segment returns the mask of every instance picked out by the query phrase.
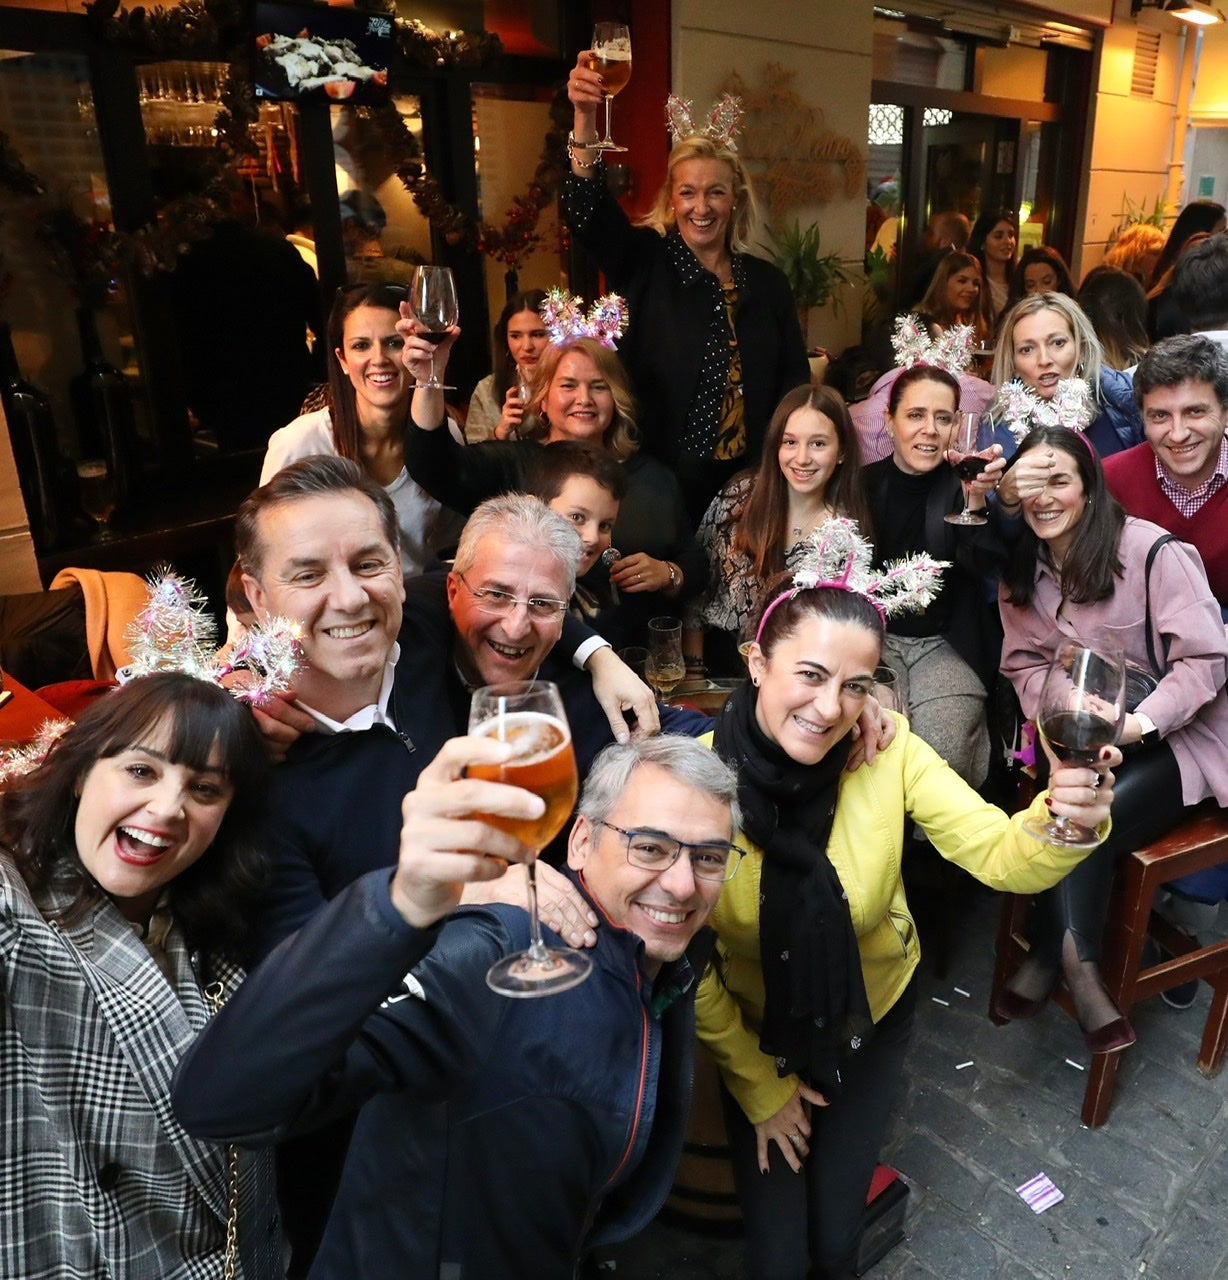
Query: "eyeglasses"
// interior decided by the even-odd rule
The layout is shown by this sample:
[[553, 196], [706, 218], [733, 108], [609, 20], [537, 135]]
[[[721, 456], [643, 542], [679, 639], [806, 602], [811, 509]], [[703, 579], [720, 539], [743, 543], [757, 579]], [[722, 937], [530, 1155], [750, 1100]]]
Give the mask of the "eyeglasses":
[[459, 571], [456, 575], [473, 597], [482, 611], [497, 616], [507, 616], [519, 605], [524, 605], [531, 617], [538, 620], [555, 620], [568, 609], [568, 601], [542, 597], [532, 597], [526, 600], [520, 599], [505, 591], [494, 588], [473, 588]]
[[641, 869], [660, 873], [665, 871], [675, 863], [684, 849], [688, 851], [692, 872], [697, 879], [721, 882], [731, 880], [740, 865], [744, 850], [733, 844], [719, 843], [688, 844], [654, 831], [640, 830], [628, 830], [601, 820], [593, 825], [603, 826], [623, 836], [626, 841], [626, 856], [631, 865]]

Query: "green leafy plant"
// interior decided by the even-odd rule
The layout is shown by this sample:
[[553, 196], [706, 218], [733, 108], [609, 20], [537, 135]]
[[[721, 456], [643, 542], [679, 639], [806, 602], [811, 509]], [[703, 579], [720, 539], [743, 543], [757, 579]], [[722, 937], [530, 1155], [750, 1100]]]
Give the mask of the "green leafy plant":
[[1145, 224], [1163, 228], [1166, 221], [1166, 203], [1162, 196], [1157, 195], [1152, 208], [1148, 210], [1145, 201], [1137, 204], [1123, 192], [1123, 206], [1120, 216], [1121, 220], [1118, 231], [1123, 230], [1128, 226], [1136, 224]]
[[799, 312], [824, 305], [829, 299], [833, 300], [833, 310], [840, 311], [840, 300], [836, 291], [840, 285], [855, 283], [835, 253], [821, 254], [820, 229], [816, 223], [802, 230], [797, 220], [778, 232], [769, 227], [765, 228], [770, 243], [764, 246], [787, 279]]

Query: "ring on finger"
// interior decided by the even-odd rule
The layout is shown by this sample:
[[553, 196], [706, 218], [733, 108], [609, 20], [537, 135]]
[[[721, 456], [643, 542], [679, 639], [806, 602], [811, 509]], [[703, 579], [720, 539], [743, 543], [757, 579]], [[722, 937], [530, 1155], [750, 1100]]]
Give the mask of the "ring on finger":
[[799, 1145], [801, 1141], [801, 1137], [800, 1133], [792, 1133], [788, 1135], [789, 1142], [795, 1146]]

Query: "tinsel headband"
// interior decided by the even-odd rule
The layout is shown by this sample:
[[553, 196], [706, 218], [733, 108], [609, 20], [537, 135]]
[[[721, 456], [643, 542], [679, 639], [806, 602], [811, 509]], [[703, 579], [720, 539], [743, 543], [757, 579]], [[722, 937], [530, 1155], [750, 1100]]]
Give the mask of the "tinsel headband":
[[125, 632], [132, 661], [120, 674], [121, 681], [162, 671], [179, 671], [225, 686], [239, 701], [258, 706], [291, 687], [291, 679], [300, 662], [301, 651], [297, 637], [297, 625], [283, 618], [272, 618], [265, 625], [251, 627], [225, 658], [216, 649], [216, 624], [207, 610], [207, 600], [190, 580], [161, 568], [149, 577], [149, 602]]
[[675, 145], [684, 139], [695, 136], [703, 136], [732, 151], [736, 151], [734, 140], [745, 114], [740, 98], [729, 94], [724, 95], [714, 103], [703, 126], [697, 126], [693, 113], [693, 102], [671, 94], [666, 100], [666, 122]]
[[1047, 401], [1017, 378], [1004, 384], [990, 408], [991, 418], [1005, 424], [1018, 444], [1035, 426], [1061, 426], [1082, 434], [1096, 417], [1095, 401], [1089, 384], [1081, 377], [1058, 380], [1053, 396]]
[[926, 607], [941, 590], [941, 573], [951, 562], [935, 560], [923, 553], [892, 562], [877, 570], [872, 567], [873, 547], [859, 534], [856, 521], [843, 517], [836, 517], [825, 522], [810, 535], [800, 556], [791, 586], [776, 596], [765, 609], [758, 626], [754, 642], [759, 643], [768, 618], [783, 601], [793, 599], [803, 590], [830, 588], [848, 591], [865, 596], [885, 623], [889, 616]]
[[[197, 591], [194, 582], [164, 570], [158, 570], [149, 578], [149, 601], [126, 630], [132, 662], [118, 673], [121, 683], [158, 672], [179, 671], [217, 684], [242, 672], [242, 678], [225, 685], [237, 700], [256, 706], [290, 687], [290, 680], [299, 663], [300, 652], [294, 625], [283, 619], [272, 619], [263, 627], [253, 627], [224, 661], [214, 650], [215, 622], [206, 611], [207, 599]], [[71, 724], [67, 719], [46, 720], [32, 742], [0, 751], [0, 786], [39, 767]]]
[[617, 294], [607, 294], [598, 299], [585, 315], [583, 308], [583, 299], [560, 288], [553, 288], [548, 292], [539, 312], [549, 333], [551, 342], [558, 345], [581, 338], [595, 339], [608, 348], [615, 349], [615, 339], [622, 336], [626, 329], [627, 317], [625, 300]]
[[970, 361], [975, 333], [974, 327], [969, 325], [953, 325], [942, 332], [936, 339], [931, 337], [926, 326], [915, 313], [897, 317], [891, 341], [896, 357], [896, 366], [902, 370], [919, 365], [934, 366], [956, 376], [965, 370]]

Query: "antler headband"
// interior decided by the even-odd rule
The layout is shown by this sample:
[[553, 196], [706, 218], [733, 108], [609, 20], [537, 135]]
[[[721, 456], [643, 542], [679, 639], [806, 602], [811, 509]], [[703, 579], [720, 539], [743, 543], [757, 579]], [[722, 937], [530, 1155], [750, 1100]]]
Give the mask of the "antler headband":
[[919, 554], [889, 563], [878, 571], [872, 567], [873, 547], [858, 531], [856, 521], [838, 516], [825, 522], [806, 539], [806, 548], [800, 555], [791, 586], [776, 596], [766, 608], [760, 620], [755, 639], [759, 643], [768, 617], [783, 601], [793, 599], [800, 591], [826, 587], [849, 591], [864, 596], [874, 607], [884, 621], [889, 616], [926, 607], [940, 592], [942, 571], [951, 563]]
[[693, 136], [706, 136], [719, 145], [736, 152], [736, 147], [733, 140], [739, 129], [745, 113], [740, 99], [727, 93], [715, 102], [709, 112], [707, 120], [702, 127], [696, 125], [693, 114], [693, 102], [671, 94], [666, 100], [666, 121], [674, 143]]
[[955, 376], [964, 371], [970, 361], [975, 332], [974, 327], [969, 325], [952, 325], [935, 339], [931, 338], [926, 326], [915, 313], [897, 317], [891, 341], [896, 357], [897, 367], [904, 369], [919, 365], [935, 366]]
[[547, 294], [540, 313], [550, 335], [551, 342], [557, 345], [580, 338], [592, 338], [615, 350], [615, 340], [625, 332], [627, 317], [625, 300], [617, 294], [606, 294], [596, 301], [586, 315], [583, 311], [583, 299], [560, 288], [553, 288]]

